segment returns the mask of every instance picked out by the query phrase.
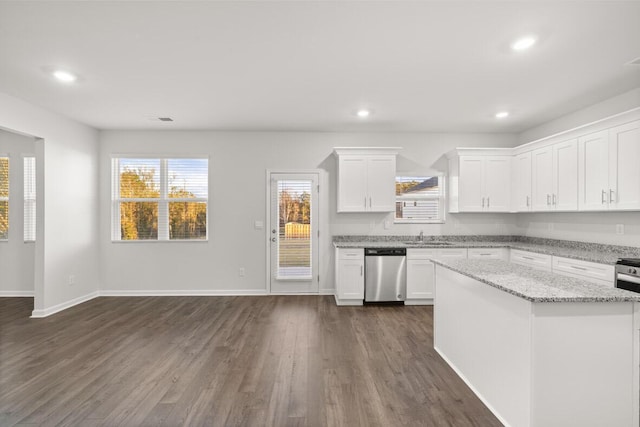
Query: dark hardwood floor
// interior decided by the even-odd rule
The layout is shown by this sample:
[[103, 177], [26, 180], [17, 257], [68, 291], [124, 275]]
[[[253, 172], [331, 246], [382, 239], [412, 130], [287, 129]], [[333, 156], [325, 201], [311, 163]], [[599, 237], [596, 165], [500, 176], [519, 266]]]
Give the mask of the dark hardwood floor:
[[501, 425], [433, 349], [432, 307], [337, 307], [330, 296], [271, 296], [265, 297], [101, 297], [44, 319], [29, 319], [33, 303], [31, 298], [0, 298], [0, 426], [307, 426], [497, 426]]

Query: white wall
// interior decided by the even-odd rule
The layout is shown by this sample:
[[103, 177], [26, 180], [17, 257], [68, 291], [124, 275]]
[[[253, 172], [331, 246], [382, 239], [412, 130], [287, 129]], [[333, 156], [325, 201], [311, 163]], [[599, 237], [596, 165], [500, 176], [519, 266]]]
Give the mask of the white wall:
[[34, 296], [35, 243], [24, 243], [23, 194], [24, 190], [23, 155], [35, 155], [35, 140], [18, 134], [0, 130], [0, 155], [9, 155], [10, 159], [9, 194], [9, 236], [7, 241], [0, 241], [0, 296]]
[[[515, 232], [527, 236], [621, 245], [634, 246], [640, 247], [640, 212], [602, 212], [600, 213], [552, 213], [518, 214]], [[595, 121], [636, 108], [640, 108], [640, 88], [638, 88], [577, 111], [521, 133], [518, 137], [519, 143], [524, 143]], [[616, 224], [624, 224], [624, 235], [616, 234]]]
[[614, 115], [636, 108], [640, 108], [640, 87], [632, 90], [602, 101], [580, 110], [576, 111], [527, 130], [518, 135], [519, 144], [523, 144], [583, 125]]
[[[34, 316], [43, 316], [94, 295], [99, 288], [98, 237], [98, 168], [97, 133], [94, 129], [5, 94], [0, 94], [0, 128], [42, 138], [35, 144], [38, 173], [38, 225], [35, 262], [35, 304]], [[69, 285], [69, 275], [75, 275], [75, 285]]]
[[[322, 169], [328, 173], [328, 188], [321, 189], [321, 197], [329, 195], [321, 214], [321, 221], [329, 225], [320, 242], [322, 259], [320, 288], [326, 290], [333, 288], [333, 274], [331, 234], [418, 234], [421, 229], [427, 234], [508, 234], [515, 225], [515, 217], [508, 215], [451, 215], [445, 225], [394, 225], [389, 231], [383, 228], [385, 214], [336, 214], [336, 161], [332, 154], [333, 148], [343, 146], [403, 146], [398, 162], [398, 173], [424, 173], [447, 170], [444, 153], [458, 146], [484, 146], [509, 147], [514, 145], [515, 135], [453, 135], [404, 133], [400, 134], [235, 132], [177, 131], [152, 132], [134, 131], [102, 131], [100, 141], [100, 246], [102, 267], [101, 280], [102, 290], [116, 294], [181, 291], [195, 293], [264, 293], [266, 289], [266, 235], [268, 225], [262, 230], [254, 230], [254, 220], [265, 220], [266, 202], [265, 170]], [[176, 243], [130, 242], [111, 243], [110, 238], [110, 156], [115, 153], [198, 154], [210, 154], [210, 189], [209, 242]], [[238, 274], [239, 267], [246, 268], [246, 276], [241, 278]]]

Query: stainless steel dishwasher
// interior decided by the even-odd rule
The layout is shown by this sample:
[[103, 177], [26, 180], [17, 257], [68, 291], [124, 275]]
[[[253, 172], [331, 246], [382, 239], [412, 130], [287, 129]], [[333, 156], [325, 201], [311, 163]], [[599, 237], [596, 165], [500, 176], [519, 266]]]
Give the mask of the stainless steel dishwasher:
[[365, 302], [400, 302], [405, 300], [406, 290], [406, 248], [365, 248]]

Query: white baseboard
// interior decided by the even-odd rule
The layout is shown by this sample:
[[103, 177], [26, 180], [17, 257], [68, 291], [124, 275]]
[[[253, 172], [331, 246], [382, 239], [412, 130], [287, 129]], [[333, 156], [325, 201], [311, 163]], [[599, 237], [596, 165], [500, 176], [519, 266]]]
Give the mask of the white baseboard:
[[334, 296], [335, 294], [335, 290], [334, 288], [330, 288], [328, 289], [320, 289], [319, 291], [319, 295], [330, 295]]
[[0, 291], [0, 297], [34, 297], [34, 291]]
[[267, 290], [99, 290], [99, 296], [258, 296], [267, 295]]
[[59, 312], [74, 306], [85, 302], [95, 298], [99, 296], [99, 292], [97, 291], [91, 293], [59, 304], [42, 310], [33, 310], [31, 318], [43, 318]]

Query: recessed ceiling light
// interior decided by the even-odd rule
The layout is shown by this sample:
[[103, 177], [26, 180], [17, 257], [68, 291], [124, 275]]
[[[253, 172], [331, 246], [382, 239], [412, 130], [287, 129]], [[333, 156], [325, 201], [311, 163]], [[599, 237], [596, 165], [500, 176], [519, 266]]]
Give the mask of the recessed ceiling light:
[[536, 42], [536, 38], [532, 36], [528, 36], [519, 39], [512, 43], [511, 48], [516, 51], [522, 51], [527, 49], [533, 46]]
[[509, 116], [509, 112], [507, 111], [502, 111], [495, 114], [495, 117], [499, 119], [505, 118]]
[[57, 70], [53, 72], [53, 76], [57, 78], [59, 80], [66, 83], [70, 83], [75, 81], [77, 80], [77, 76], [73, 74], [63, 70]]
[[357, 111], [357, 116], [361, 118], [365, 118], [369, 117], [371, 113], [369, 110], [363, 109]]

